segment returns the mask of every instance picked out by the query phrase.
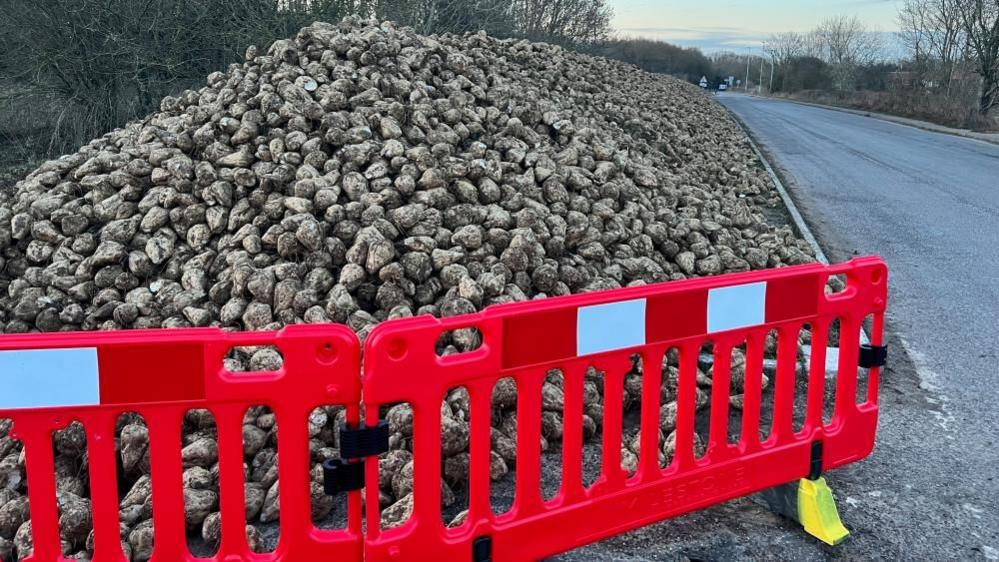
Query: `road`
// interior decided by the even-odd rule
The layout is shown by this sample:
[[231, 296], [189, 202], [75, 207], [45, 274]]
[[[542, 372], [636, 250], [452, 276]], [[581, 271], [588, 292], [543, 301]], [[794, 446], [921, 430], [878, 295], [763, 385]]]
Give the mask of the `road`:
[[[912, 471], [906, 482], [926, 495], [894, 527], [886, 520], [885, 536], [903, 538], [910, 530], [896, 529], [901, 523], [923, 536], [927, 550], [914, 549], [911, 553], [948, 557], [996, 557], [999, 546], [999, 447], [997, 343], [999, 332], [999, 145], [937, 133], [857, 115], [805, 105], [727, 94], [721, 101], [741, 118], [781, 170], [798, 205], [832, 259], [843, 260], [854, 254], [881, 254], [891, 267], [890, 328], [911, 352], [920, 388], [914, 389], [889, 380], [883, 392], [920, 393], [933, 412], [932, 424], [913, 412], [886, 410], [882, 425], [881, 460]], [[895, 459], [887, 454], [898, 445], [901, 455]], [[905, 492], [885, 490], [903, 501]], [[906, 440], [913, 446], [906, 455]]]
[[842, 518], [854, 533], [847, 543], [835, 548], [822, 547], [751, 500], [741, 500], [631, 533], [563, 556], [559, 560], [717, 560], [750, 559], [815, 560], [832, 559], [999, 560], [999, 300], [999, 146], [823, 108], [733, 94], [718, 97], [746, 125], [778, 171], [830, 259], [837, 263], [857, 254], [881, 254], [891, 268], [888, 326], [891, 357], [882, 385], [882, 411], [876, 451], [869, 459], [827, 475], [839, 501]]

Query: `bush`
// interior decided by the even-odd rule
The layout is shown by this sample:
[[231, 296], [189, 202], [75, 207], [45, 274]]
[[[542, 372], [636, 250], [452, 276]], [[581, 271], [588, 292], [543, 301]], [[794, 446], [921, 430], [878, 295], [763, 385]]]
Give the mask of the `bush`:
[[806, 90], [790, 95], [796, 99], [829, 105], [842, 106], [865, 111], [890, 114], [927, 121], [951, 127], [983, 131], [998, 130], [999, 126], [994, 120], [987, 120], [977, 109], [975, 92], [956, 93], [949, 96], [942, 93], [919, 91], [862, 91], [840, 92], [813, 90]]
[[[0, 28], [4, 49], [0, 53], [3, 82], [8, 85], [0, 102], [9, 122], [0, 132], [0, 140], [25, 138], [29, 147], [47, 154], [59, 153], [154, 109], [159, 100], [168, 93], [193, 86], [211, 72], [241, 59], [246, 45], [264, 43], [289, 33], [314, 19], [337, 19], [356, 2], [287, 0], [280, 5], [272, 0], [228, 0], [221, 2], [194, 0], [161, 0], [153, 2], [134, 0], [65, 0], [37, 3], [32, 0], [8, 0]], [[26, 124], [20, 111], [26, 106], [32, 108], [32, 119]]]

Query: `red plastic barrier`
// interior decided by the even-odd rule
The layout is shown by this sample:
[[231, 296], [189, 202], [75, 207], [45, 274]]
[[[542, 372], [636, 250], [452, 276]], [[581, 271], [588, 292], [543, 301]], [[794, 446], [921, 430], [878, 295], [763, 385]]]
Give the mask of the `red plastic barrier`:
[[[469, 560], [473, 545], [488, 537], [491, 561], [538, 559], [653, 522], [800, 478], [809, 473], [815, 442], [821, 442], [821, 467], [826, 470], [864, 458], [874, 446], [879, 368], [869, 369], [866, 401], [855, 401], [860, 327], [865, 316], [873, 315], [872, 344], [881, 345], [888, 270], [879, 258], [866, 258], [831, 267], [814, 265], [686, 281], [493, 307], [479, 314], [441, 320], [423, 317], [386, 322], [373, 331], [366, 344], [363, 380], [366, 422], [376, 424], [381, 406], [407, 401], [414, 409], [414, 514], [404, 526], [383, 532], [379, 527], [378, 486], [367, 486], [367, 537], [362, 534], [360, 493], [349, 492], [346, 530], [316, 530], [310, 518], [308, 416], [317, 405], [345, 405], [348, 424], [358, 422], [361, 396], [360, 355], [356, 336], [344, 326], [293, 326], [276, 333], [226, 333], [212, 329], [18, 335], [0, 337], [0, 417], [13, 419], [13, 434], [25, 445], [34, 548], [30, 561], [60, 560], [51, 432], [79, 420], [86, 431], [95, 535], [94, 562], [125, 560], [119, 541], [115, 424], [122, 412], [141, 413], [149, 427], [153, 491], [154, 561], [194, 560], [187, 548], [181, 475], [181, 422], [188, 409], [210, 409], [218, 427], [222, 540], [216, 560]], [[269, 405], [278, 422], [281, 524], [278, 550], [268, 555], [248, 551], [244, 528], [242, 419], [247, 407]], [[658, 368], [645, 368], [641, 399], [641, 455], [636, 475], [630, 479], [621, 466], [623, 379], [637, 353], [646, 365], [661, 365], [668, 348], [680, 349], [675, 462], [661, 470], [657, 461], [661, 374]], [[440, 406], [449, 388], [466, 387], [471, 399], [469, 517], [461, 528], [444, 529], [440, 512]], [[513, 377], [518, 386], [516, 494], [512, 509], [499, 517], [491, 513], [489, 473], [491, 394], [498, 379]], [[542, 501], [540, 490], [541, 387], [550, 369], [563, 371], [565, 396], [561, 490], [553, 500]], [[822, 421], [826, 346], [815, 346], [809, 370], [806, 418], [800, 432], [792, 428], [797, 335], [809, 323], [814, 341], [823, 343], [834, 319], [840, 322], [840, 351], [834, 414], [829, 424]], [[582, 423], [584, 374], [592, 366], [605, 373], [601, 476], [590, 488], [582, 483]], [[707, 455], [697, 459], [693, 452], [697, 356], [705, 342], [713, 343], [715, 355], [712, 403]], [[280, 372], [232, 374], [223, 368], [223, 358], [233, 346], [276, 346], [285, 360]], [[745, 341], [747, 355], [741, 441], [728, 444], [729, 360], [733, 348]], [[765, 337], [772, 328], [779, 331], [772, 432], [760, 441], [761, 379]], [[440, 359], [434, 348], [442, 331], [478, 327], [485, 341], [477, 351]], [[845, 273], [849, 284], [843, 293], [825, 295], [826, 280]], [[378, 482], [377, 457], [370, 457], [365, 468], [367, 482]]]
[[[864, 458], [873, 448], [878, 413], [877, 398], [879, 368], [869, 369], [867, 400], [856, 403], [860, 329], [865, 316], [873, 315], [872, 344], [881, 345], [887, 290], [887, 268], [879, 258], [865, 258], [834, 266], [811, 265], [662, 284], [493, 307], [479, 314], [443, 319], [418, 317], [381, 324], [365, 342], [364, 391], [366, 422], [376, 423], [381, 406], [408, 401], [414, 410], [414, 512], [400, 528], [380, 530], [378, 509], [368, 509], [365, 560], [470, 560], [476, 539], [489, 538], [492, 561], [534, 560], [680, 514], [807, 476], [814, 442], [822, 441], [821, 465], [825, 471]], [[639, 470], [630, 480], [621, 465], [623, 377], [632, 366], [631, 356], [639, 353], [645, 366], [661, 366], [665, 352], [674, 346], [681, 352], [675, 462], [661, 470], [657, 459], [661, 374], [658, 368], [645, 368], [643, 379]], [[441, 517], [441, 403], [449, 390], [461, 386], [468, 390], [471, 402], [469, 512], [465, 525], [446, 530]], [[495, 383], [505, 377], [515, 378], [518, 387], [516, 492], [513, 508], [499, 517], [490, 507], [490, 400]], [[565, 394], [561, 489], [553, 501], [543, 502], [539, 486], [541, 387], [550, 368], [562, 370]], [[823, 343], [833, 320], [840, 320], [840, 350], [834, 416], [829, 424], [823, 422], [826, 346], [817, 344], [810, 365], [805, 427], [796, 433], [792, 426], [798, 332], [809, 323], [814, 341]], [[602, 474], [592, 487], [583, 487], [581, 475], [583, 383], [589, 365], [605, 372]], [[700, 347], [710, 341], [715, 351], [713, 387], [725, 390], [713, 394], [707, 454], [697, 459], [693, 450], [697, 358]], [[741, 442], [728, 444], [729, 372], [731, 349], [745, 341], [748, 347]], [[779, 331], [772, 431], [766, 440], [760, 441], [761, 385], [765, 339], [771, 328]], [[484, 343], [474, 352], [440, 358], [434, 347], [442, 332], [472, 327], [480, 329]], [[841, 294], [825, 295], [827, 278], [845, 273], [849, 285]], [[366, 468], [368, 482], [377, 482], [377, 458], [370, 459]], [[367, 486], [367, 506], [378, 506], [377, 486]]]
[[[348, 529], [327, 531], [314, 528], [310, 514], [308, 416], [317, 405], [345, 405], [349, 424], [358, 422], [360, 395], [360, 348], [355, 334], [344, 326], [292, 326], [276, 333], [227, 333], [214, 329], [167, 330], [56, 334], [10, 335], [0, 338], [0, 369], [7, 368], [5, 385], [18, 384], [16, 393], [8, 386], [0, 387], [0, 418], [12, 418], [14, 435], [24, 443], [34, 545], [33, 556], [28, 561], [61, 560], [54, 477], [52, 432], [78, 420], [86, 430], [95, 543], [94, 562], [125, 562], [120, 543], [114, 426], [120, 414], [131, 411], [143, 415], [148, 427], [152, 475], [154, 538], [153, 562], [194, 560], [187, 547], [182, 487], [181, 430], [184, 413], [192, 409], [209, 409], [214, 416], [218, 429], [221, 542], [216, 560], [361, 560], [362, 553], [360, 493], [348, 494]], [[242, 419], [248, 406], [269, 405], [278, 423], [280, 502], [280, 540], [274, 554], [250, 553], [245, 534]], [[223, 359], [233, 346], [275, 346], [285, 359], [281, 370], [271, 373], [230, 373], [223, 368]]]

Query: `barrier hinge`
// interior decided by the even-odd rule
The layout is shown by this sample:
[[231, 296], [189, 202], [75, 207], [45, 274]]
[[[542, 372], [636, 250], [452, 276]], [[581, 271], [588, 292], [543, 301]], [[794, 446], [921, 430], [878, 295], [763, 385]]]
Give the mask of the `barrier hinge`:
[[885, 366], [887, 358], [887, 346], [883, 345], [877, 346], [869, 344], [863, 344], [860, 346], [859, 361], [860, 368], [872, 368]]
[[389, 446], [389, 426], [387, 421], [382, 420], [372, 427], [343, 428], [340, 432], [340, 454], [341, 458], [350, 460], [355, 459], [362, 459], [366, 457], [379, 455], [388, 452]]
[[335, 495], [339, 493], [360, 490], [364, 487], [364, 462], [348, 462], [343, 459], [329, 459], [323, 462], [324, 491], [328, 495]]
[[365, 473], [363, 460], [368, 457], [376, 456], [389, 451], [389, 424], [385, 421], [380, 421], [374, 427], [347, 427], [341, 430], [339, 436], [340, 458], [326, 460], [323, 464], [324, 490], [327, 495], [334, 495], [339, 493], [360, 490], [364, 487]]

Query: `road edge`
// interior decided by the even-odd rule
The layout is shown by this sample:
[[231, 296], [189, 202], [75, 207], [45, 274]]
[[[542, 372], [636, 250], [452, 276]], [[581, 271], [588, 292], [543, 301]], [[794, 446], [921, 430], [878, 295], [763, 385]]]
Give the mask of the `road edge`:
[[786, 209], [791, 217], [797, 231], [812, 248], [817, 260], [825, 265], [829, 265], [829, 259], [794, 202], [790, 194], [778, 174], [756, 142], [751, 131], [738, 115], [723, 104], [719, 104], [724, 108], [744, 133], [749, 144], [759, 161], [763, 166], [777, 190]]
[[993, 145], [999, 145], [999, 134], [979, 133], [973, 131], [949, 127], [926, 121], [889, 114], [805, 101], [789, 98], [744, 94], [737, 94], [778, 101], [784, 101], [801, 105], [841, 112], [879, 120], [916, 129], [973, 140]]

